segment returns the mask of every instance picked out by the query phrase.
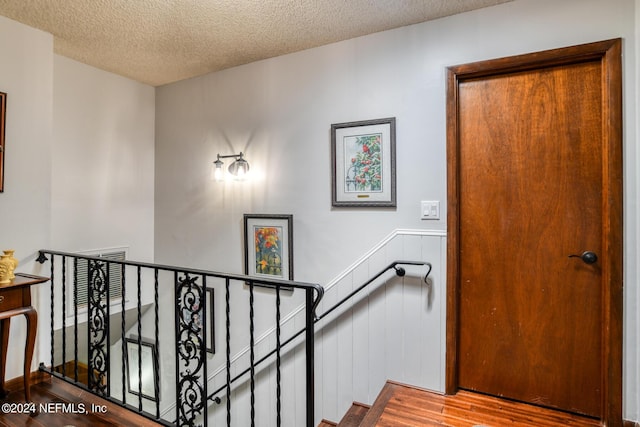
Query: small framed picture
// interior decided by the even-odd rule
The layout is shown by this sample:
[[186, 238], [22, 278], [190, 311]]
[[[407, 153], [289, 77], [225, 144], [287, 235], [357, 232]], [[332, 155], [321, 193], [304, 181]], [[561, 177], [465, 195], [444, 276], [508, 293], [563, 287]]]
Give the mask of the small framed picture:
[[244, 214], [245, 274], [250, 276], [289, 280], [293, 280], [293, 215], [258, 215]]
[[[186, 306], [182, 306], [180, 323], [183, 328], [204, 339], [207, 353], [215, 354], [215, 309], [214, 288], [204, 287], [204, 294], [202, 294], [203, 301], [200, 296], [201, 290], [200, 286], [194, 283], [198, 290], [192, 293], [188, 288], [185, 293], [181, 293], [180, 302]], [[206, 323], [203, 325], [203, 318]]]
[[5, 148], [5, 140], [6, 106], [6, 93], [0, 92], [0, 192], [4, 192], [4, 170]]
[[215, 302], [214, 297], [214, 288], [207, 288], [205, 289], [207, 301], [207, 309], [205, 313], [206, 325], [206, 351], [211, 354], [215, 354], [215, 327], [214, 323], [215, 313], [214, 306]]
[[336, 124], [331, 125], [332, 187], [332, 205], [336, 207], [396, 207], [396, 171], [395, 148], [395, 118], [380, 119]]
[[156, 380], [158, 373], [158, 360], [157, 347], [153, 342], [135, 337], [125, 338], [126, 348], [126, 358], [128, 386], [128, 392], [135, 395], [142, 395], [143, 398], [153, 401], [157, 401], [158, 397], [156, 393]]

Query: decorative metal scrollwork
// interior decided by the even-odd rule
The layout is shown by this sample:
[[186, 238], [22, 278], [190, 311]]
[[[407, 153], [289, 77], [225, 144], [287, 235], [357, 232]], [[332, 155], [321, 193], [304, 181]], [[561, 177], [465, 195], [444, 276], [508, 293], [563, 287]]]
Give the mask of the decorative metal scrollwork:
[[197, 418], [205, 414], [206, 392], [206, 375], [204, 362], [206, 355], [206, 347], [204, 337], [204, 307], [205, 295], [204, 286], [197, 284], [198, 277], [186, 274], [181, 277], [176, 274], [176, 323], [178, 340], [177, 345], [177, 376], [176, 381], [178, 417], [178, 425], [185, 426], [194, 426]]
[[89, 379], [88, 388], [99, 395], [107, 395], [107, 374], [109, 370], [108, 352], [108, 344], [107, 340], [108, 334], [107, 290], [107, 283], [106, 263], [97, 261], [89, 261], [88, 308], [89, 352]]

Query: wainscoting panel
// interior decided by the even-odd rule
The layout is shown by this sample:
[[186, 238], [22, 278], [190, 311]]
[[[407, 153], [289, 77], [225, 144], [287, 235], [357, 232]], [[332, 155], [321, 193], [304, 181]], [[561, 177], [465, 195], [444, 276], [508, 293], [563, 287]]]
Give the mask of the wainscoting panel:
[[[320, 315], [393, 262], [401, 260], [430, 262], [433, 267], [427, 283], [423, 282], [427, 266], [404, 266], [407, 275], [398, 278], [392, 269], [316, 325], [315, 383], [316, 425], [322, 418], [339, 420], [354, 401], [371, 404], [388, 379], [440, 392], [444, 392], [445, 356], [446, 258], [446, 233], [442, 231], [416, 230], [396, 230], [325, 286], [325, 296], [317, 311]], [[282, 380], [282, 426], [305, 425], [305, 369], [303, 340], [299, 340], [283, 352], [281, 372]], [[256, 418], [263, 427], [276, 426], [276, 363], [268, 363], [256, 369]], [[249, 425], [250, 401], [250, 386], [247, 381], [234, 384], [232, 398], [232, 425]], [[304, 311], [300, 307], [283, 314], [282, 335], [287, 337], [304, 327]], [[256, 359], [275, 348], [275, 325], [256, 339]], [[221, 405], [212, 404], [209, 411], [209, 425], [226, 424], [226, 398], [222, 396]], [[232, 375], [247, 368], [249, 348], [245, 348], [232, 356]], [[209, 391], [225, 383], [226, 371], [223, 365], [209, 371]]]
[[318, 325], [316, 344], [316, 403], [316, 415], [328, 419], [340, 419], [354, 400], [371, 404], [388, 378], [436, 391], [444, 392], [445, 305], [446, 307], [444, 276], [446, 237], [443, 232], [413, 231], [399, 230], [326, 290], [323, 307], [330, 307], [395, 260], [427, 261], [434, 265], [427, 284], [423, 282], [427, 267], [406, 266], [406, 277], [398, 277], [391, 271], [373, 283], [342, 310], [326, 318]]

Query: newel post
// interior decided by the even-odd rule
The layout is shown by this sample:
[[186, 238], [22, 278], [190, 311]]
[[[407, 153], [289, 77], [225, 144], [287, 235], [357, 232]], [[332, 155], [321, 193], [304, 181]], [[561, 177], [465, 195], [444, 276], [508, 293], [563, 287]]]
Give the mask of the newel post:
[[313, 289], [307, 287], [306, 292], [306, 376], [306, 427], [314, 427], [314, 409], [315, 405], [314, 382], [314, 325], [315, 323], [314, 312]]

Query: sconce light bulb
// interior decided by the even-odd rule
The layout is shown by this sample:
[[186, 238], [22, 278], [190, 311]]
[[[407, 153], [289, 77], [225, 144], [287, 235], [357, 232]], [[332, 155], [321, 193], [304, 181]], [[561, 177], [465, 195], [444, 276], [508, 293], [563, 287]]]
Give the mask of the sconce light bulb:
[[224, 177], [224, 172], [222, 166], [223, 166], [223, 162], [218, 159], [214, 163], [213, 161], [214, 166], [212, 170], [212, 178], [216, 181], [222, 181]]

